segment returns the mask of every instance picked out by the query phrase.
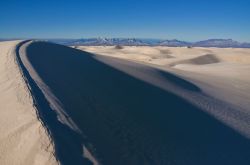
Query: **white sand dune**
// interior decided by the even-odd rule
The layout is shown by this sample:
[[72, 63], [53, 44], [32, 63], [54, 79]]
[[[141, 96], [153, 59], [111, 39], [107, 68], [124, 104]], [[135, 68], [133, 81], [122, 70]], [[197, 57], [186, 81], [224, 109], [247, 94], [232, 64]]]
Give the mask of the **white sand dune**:
[[53, 155], [53, 147], [48, 136], [47, 135], [45, 130], [38, 119], [36, 114], [36, 110], [33, 106], [33, 101], [28, 89], [23, 79], [15, 58], [15, 51], [16, 45], [21, 41], [11, 41], [7, 42], [0, 42], [0, 111], [0, 165], [42, 165], [49, 164], [47, 165], [58, 164]]
[[[31, 41], [21, 45], [17, 55], [23, 76], [20, 72], [15, 60], [15, 46], [18, 42], [0, 42], [1, 54], [0, 81], [1, 85], [0, 110], [0, 141], [0, 164], [57, 164], [53, 154], [62, 164], [106, 164], [110, 165], [145, 164], [161, 164], [180, 165], [193, 164], [197, 165], [224, 164], [232, 165], [237, 164], [248, 165], [250, 161], [250, 104], [250, 80], [249, 72], [250, 66], [249, 49], [191, 48], [155, 47], [124, 47], [120, 48], [110, 47], [78, 47], [79, 50], [51, 43]], [[44, 128], [49, 129], [49, 138]], [[28, 89], [23, 79], [29, 84]], [[49, 142], [51, 137], [53, 145]], [[43, 127], [38, 119], [42, 121]]]

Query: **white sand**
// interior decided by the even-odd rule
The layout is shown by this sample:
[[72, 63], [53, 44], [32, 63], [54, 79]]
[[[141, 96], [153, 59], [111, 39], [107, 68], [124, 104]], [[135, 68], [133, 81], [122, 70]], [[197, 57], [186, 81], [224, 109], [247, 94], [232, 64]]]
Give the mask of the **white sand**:
[[33, 102], [27, 87], [23, 79], [15, 60], [15, 45], [20, 41], [11, 41], [7, 42], [0, 42], [0, 111], [0, 164], [3, 165], [38, 165], [43, 165], [58, 164], [53, 155], [53, 147], [45, 130], [40, 122], [37, 117], [35, 108], [33, 106]]
[[[246, 137], [250, 138], [250, 58], [250, 49], [230, 48], [190, 48], [160, 47], [136, 47], [134, 46], [121, 49], [116, 49], [113, 47], [106, 47], [102, 46], [96, 47], [77, 47], [79, 49], [91, 52], [100, 55], [115, 57], [149, 65], [181, 76], [199, 86], [211, 99], [198, 94], [183, 90], [179, 90], [167, 84], [155, 73], [151, 73], [151, 69], [144, 67], [141, 70], [147, 69], [146, 73], [142, 72], [130, 71], [129, 67], [124, 68], [116, 60], [111, 66], [134, 76], [139, 76], [139, 78], [150, 83], [155, 84], [162, 88], [184, 97], [189, 101], [195, 103], [196, 98], [200, 102], [196, 103], [206, 107], [206, 112], [209, 113], [219, 120], [231, 127]], [[53, 145], [36, 115], [36, 110], [33, 106], [33, 102], [28, 89], [23, 79], [15, 60], [15, 46], [20, 41], [12, 41], [8, 42], [0, 42], [0, 164], [22, 164], [26, 165], [41, 164], [58, 164], [53, 155]], [[108, 64], [112, 63], [112, 59], [105, 60], [98, 56], [96, 59]], [[156, 78], [151, 80], [150, 73]], [[221, 100], [228, 104], [220, 104]], [[84, 150], [86, 157], [89, 152]], [[228, 108], [223, 105], [232, 106]], [[220, 100], [218, 104], [216, 99]]]

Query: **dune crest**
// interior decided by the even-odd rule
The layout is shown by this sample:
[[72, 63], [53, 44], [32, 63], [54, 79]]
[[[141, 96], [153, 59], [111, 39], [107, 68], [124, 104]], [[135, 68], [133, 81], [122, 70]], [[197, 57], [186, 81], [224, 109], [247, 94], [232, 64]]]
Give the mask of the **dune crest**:
[[170, 66], [175, 66], [179, 64], [186, 64], [201, 65], [209, 64], [218, 63], [222, 61], [219, 58], [212, 54], [206, 54], [204, 55], [203, 55], [193, 58], [186, 60], [184, 60], [176, 62], [170, 64]]

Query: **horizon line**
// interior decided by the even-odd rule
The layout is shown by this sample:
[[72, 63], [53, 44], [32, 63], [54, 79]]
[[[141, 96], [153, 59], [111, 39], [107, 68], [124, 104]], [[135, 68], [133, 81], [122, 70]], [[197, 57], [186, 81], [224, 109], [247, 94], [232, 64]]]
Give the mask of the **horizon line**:
[[168, 38], [159, 38], [141, 37], [104, 37], [98, 36], [100, 37], [81, 37], [77, 38], [71, 37], [73, 38], [65, 37], [57, 37], [53, 38], [39, 37], [22, 37], [4, 38], [0, 38], [0, 40], [26, 40], [30, 39], [39, 40], [72, 40], [89, 39], [95, 39], [99, 38], [112, 39], [132, 39], [151, 40], [162, 40], [160, 41], [169, 40], [175, 40], [187, 42], [196, 42], [210, 40], [230, 40], [242, 43], [250, 43], [250, 41], [241, 41], [230, 38], [210, 38], [199, 40], [194, 41], [186, 40], [182, 40], [175, 38], [170, 39]]

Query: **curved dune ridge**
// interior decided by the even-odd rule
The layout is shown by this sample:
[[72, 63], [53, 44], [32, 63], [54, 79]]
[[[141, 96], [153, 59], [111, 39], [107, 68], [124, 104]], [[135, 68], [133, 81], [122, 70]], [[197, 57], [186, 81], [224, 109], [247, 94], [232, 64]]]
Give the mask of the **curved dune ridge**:
[[0, 112], [0, 164], [3, 165], [42, 165], [40, 164], [53, 165], [58, 164], [54, 156], [53, 144], [51, 143], [50, 138], [41, 123], [38, 119], [36, 115], [36, 109], [33, 105], [33, 101], [29, 91], [29, 89], [26, 85], [16, 61], [16, 47], [22, 41], [9, 41], [7, 42], [0, 42]]
[[243, 114], [237, 114], [239, 118], [234, 116], [234, 109], [226, 107], [230, 106], [205, 95], [199, 87], [186, 80], [171, 73], [153, 68], [148, 66], [123, 60], [95, 55], [90, 53], [55, 44], [43, 42], [29, 42], [21, 46], [18, 55], [20, 64], [31, 90], [39, 116], [48, 130], [55, 146], [55, 155], [62, 164], [91, 164], [124, 165], [131, 164], [184, 165], [188, 164], [199, 165], [223, 164], [232, 165], [238, 164], [248, 165], [250, 161], [250, 144], [249, 139], [242, 136], [237, 129], [243, 129], [249, 122], [247, 116], [241, 121]]

